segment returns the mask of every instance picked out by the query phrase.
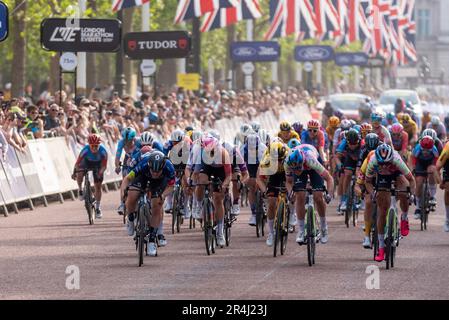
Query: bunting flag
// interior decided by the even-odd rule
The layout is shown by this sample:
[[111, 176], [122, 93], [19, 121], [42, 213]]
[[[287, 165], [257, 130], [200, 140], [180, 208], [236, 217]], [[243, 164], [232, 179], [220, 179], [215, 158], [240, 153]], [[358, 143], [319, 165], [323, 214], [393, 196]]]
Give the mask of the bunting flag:
[[358, 41], [362, 43], [364, 51], [371, 56], [380, 56], [390, 63], [400, 65], [406, 64], [410, 61], [417, 61], [417, 56], [415, 45], [416, 25], [414, 16], [415, 0], [270, 0], [270, 26], [264, 37], [266, 41], [275, 38], [288, 36], [294, 34], [299, 42], [304, 39], [333, 40], [337, 46], [346, 45]]
[[211, 12], [206, 13], [204, 16], [203, 22], [200, 28], [201, 32], [206, 32], [214, 29], [226, 27], [233, 24], [243, 20], [257, 19], [262, 16], [258, 0], [237, 0], [233, 3], [236, 5], [229, 7], [220, 7]]
[[184, 21], [203, 16], [208, 13], [221, 8], [228, 8], [236, 6], [238, 4], [238, 0], [179, 0], [176, 14], [175, 19], [175, 23], [178, 24]]
[[149, 0], [114, 0], [112, 6], [112, 11], [115, 12], [119, 11], [120, 10], [132, 7], [139, 6], [144, 5], [142, 4], [148, 3], [151, 1]]

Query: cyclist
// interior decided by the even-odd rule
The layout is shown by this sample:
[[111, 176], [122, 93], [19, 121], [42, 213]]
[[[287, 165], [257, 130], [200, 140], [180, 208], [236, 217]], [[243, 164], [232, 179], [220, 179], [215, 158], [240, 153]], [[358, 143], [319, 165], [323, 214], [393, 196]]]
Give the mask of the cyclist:
[[[357, 165], [357, 182], [354, 189], [355, 193], [360, 197], [362, 197], [363, 193], [366, 193], [365, 185], [365, 181], [366, 167], [372, 156], [376, 153], [374, 152], [381, 143], [376, 133], [369, 133], [365, 138], [365, 144], [362, 149], [360, 155]], [[370, 235], [372, 223], [372, 216], [373, 200], [370, 196], [366, 196], [365, 200], [364, 223], [365, 235], [362, 246], [367, 249], [371, 248], [371, 242]]]
[[259, 133], [259, 131], [261, 127], [260, 123], [256, 121], [252, 121], [254, 122], [250, 122], [252, 123], [250, 124], [252, 129], [255, 133]]
[[218, 140], [210, 136], [203, 136], [201, 139], [201, 144], [194, 146], [192, 150], [193, 154], [194, 173], [193, 177], [197, 184], [195, 188], [195, 196], [197, 200], [197, 205], [194, 216], [197, 217], [201, 216], [202, 204], [205, 191], [205, 185], [211, 181], [211, 176], [221, 181], [221, 186], [213, 185], [212, 195], [214, 208], [215, 208], [214, 217], [217, 224], [217, 242], [218, 246], [225, 246], [225, 241], [223, 233], [224, 221], [224, 192], [229, 186], [232, 176], [232, 168], [230, 156], [226, 149], [222, 147]]
[[285, 182], [285, 175], [283, 163], [288, 154], [288, 146], [280, 141], [276, 141], [271, 143], [269, 148], [265, 152], [262, 160], [259, 166], [256, 182], [261, 191], [267, 195], [268, 199], [267, 217], [268, 219], [269, 233], [266, 242], [267, 246], [273, 246], [274, 228], [274, 222], [277, 199], [279, 195], [279, 188], [283, 186]]
[[333, 142], [332, 144], [334, 135], [338, 128], [340, 124], [340, 120], [338, 117], [334, 116], [333, 116], [329, 119], [328, 124], [327, 128], [326, 126], [326, 131], [331, 140], [330, 145], [330, 150], [332, 150]]
[[74, 167], [74, 171], [72, 175], [72, 179], [77, 181], [78, 186], [79, 200], [84, 201], [84, 195], [82, 190], [82, 186], [84, 178], [84, 174], [83, 170], [93, 171], [94, 183], [95, 193], [94, 191], [95, 200], [96, 218], [101, 220], [102, 216], [101, 208], [102, 188], [102, 184], [105, 171], [107, 167], [108, 155], [107, 151], [103, 144], [101, 144], [101, 137], [96, 134], [90, 134], [88, 137], [88, 145], [84, 146], [82, 150], [81, 150]]
[[352, 126], [350, 121], [346, 119], [343, 119], [340, 124], [340, 126], [335, 132], [333, 138], [333, 144], [332, 155], [335, 155], [336, 148], [338, 147], [341, 142], [341, 141], [344, 136], [344, 135], [341, 134], [344, 133], [348, 131], [351, 127]]
[[[226, 142], [223, 142], [222, 146], [226, 149], [230, 157], [231, 164], [232, 168], [232, 200], [233, 198], [232, 212], [231, 214], [232, 218], [240, 214], [240, 192], [238, 180], [245, 184], [249, 176], [247, 167], [243, 158], [239, 150], [236, 146]], [[217, 135], [214, 137], [219, 140], [221, 136]], [[244, 140], [246, 141], [247, 136]]]
[[388, 128], [394, 124], [398, 122], [398, 120], [393, 112], [389, 112], [386, 114], [386, 118], [382, 121], [382, 125]]
[[388, 130], [385, 126], [381, 125], [384, 115], [382, 112], [373, 112], [371, 116], [371, 120], [373, 129], [373, 132], [377, 134], [380, 140], [387, 144], [389, 144], [392, 146], [391, 138], [390, 134]]
[[300, 137], [296, 131], [292, 129], [292, 128], [289, 122], [285, 121], [284, 121], [280, 123], [280, 131], [279, 131], [277, 136], [286, 144], [289, 141], [294, 138], [300, 140]]
[[240, 151], [246, 164], [248, 170], [249, 176], [246, 182], [248, 189], [248, 197], [252, 214], [249, 221], [249, 225], [256, 226], [256, 192], [257, 184], [256, 186], [257, 171], [260, 163], [267, 148], [258, 135], [254, 134], [250, 134], [245, 140], [245, 144], [241, 147]]
[[258, 134], [261, 142], [263, 144], [268, 148], [271, 142], [271, 138], [267, 131], [263, 129], [260, 129]]
[[338, 171], [344, 170], [344, 175], [342, 181], [342, 196], [340, 200], [340, 212], [346, 210], [347, 206], [348, 194], [352, 176], [356, 171], [357, 166], [357, 162], [359, 159], [362, 146], [362, 141], [360, 136], [358, 132], [354, 129], [350, 129], [346, 134], [346, 138], [340, 144], [337, 149], [335, 158]]
[[396, 151], [400, 154], [404, 161], [407, 162], [408, 156], [408, 134], [400, 123], [396, 123], [391, 126], [390, 130], [391, 134], [392, 142], [395, 152]]
[[[415, 194], [415, 180], [410, 170], [399, 154], [388, 144], [385, 143], [376, 148], [375, 155], [368, 162], [366, 170], [366, 187], [369, 194], [374, 194], [373, 178], [377, 177], [377, 193], [376, 197], [377, 205], [377, 225], [379, 245], [379, 254], [375, 257], [375, 261], [382, 262], [385, 258], [385, 250], [384, 233], [386, 222], [387, 211], [390, 206], [391, 200], [390, 193], [391, 183], [395, 181], [397, 190], [403, 189], [409, 185], [412, 194]], [[409, 206], [408, 200], [405, 195], [399, 195], [400, 207], [402, 211], [401, 220], [401, 235], [406, 236], [409, 232], [409, 226], [407, 218]]]
[[[136, 139], [136, 131], [133, 127], [128, 127], [123, 130], [122, 135], [122, 139], [118, 142], [115, 160], [115, 171], [118, 175], [122, 171], [122, 176], [126, 176], [129, 172], [129, 162], [134, 156], [134, 154], [138, 152], [141, 147], [141, 141], [138, 139]], [[122, 155], [123, 151], [125, 151], [125, 157], [123, 163], [123, 171], [122, 169], [120, 160]]]
[[[314, 191], [313, 197], [316, 204], [320, 220], [321, 237], [320, 241], [324, 244], [328, 242], [328, 228], [326, 220], [326, 204], [323, 197], [324, 181], [325, 179], [329, 194], [333, 194], [334, 183], [331, 175], [318, 160], [318, 151], [311, 145], [303, 144], [290, 151], [290, 152], [284, 163], [284, 167], [286, 178], [286, 186], [290, 194], [294, 193], [295, 199], [296, 213], [298, 221], [298, 233], [296, 241], [300, 245], [304, 244], [305, 215], [306, 187], [309, 180], [312, 188]], [[330, 202], [330, 196], [325, 201]]]
[[444, 231], [449, 233], [449, 160], [448, 162], [449, 156], [449, 142], [447, 142], [443, 149], [437, 162], [436, 168], [439, 173], [443, 168], [443, 181], [440, 185], [440, 187], [444, 192], [444, 198], [445, 206], [446, 218], [444, 226]]
[[437, 132], [437, 136], [441, 141], [445, 141], [446, 139], [446, 129], [443, 123], [441, 122], [439, 117], [437, 116], [432, 116], [430, 123], [427, 124], [427, 129], [432, 129], [436, 131]]
[[436, 174], [436, 163], [439, 157], [439, 153], [431, 136], [424, 136], [412, 151], [412, 170], [414, 167], [414, 173], [416, 178], [417, 192], [417, 207], [415, 213], [415, 219], [420, 219], [422, 213], [420, 207], [420, 205], [423, 200], [422, 187], [424, 182], [424, 178], [430, 174], [429, 181], [429, 188], [430, 194], [429, 205], [436, 205], [436, 201], [435, 197], [438, 183], [440, 183], [439, 179], [439, 175]]
[[418, 140], [418, 127], [416, 123], [412, 120], [409, 114], [403, 113], [398, 115], [399, 122], [401, 123], [405, 131], [407, 132], [410, 146], [414, 146], [415, 144]]
[[124, 178], [121, 188], [121, 195], [128, 189], [128, 195], [126, 201], [126, 208], [129, 213], [128, 217], [127, 226], [128, 236], [134, 236], [134, 221], [140, 192], [149, 188], [149, 197], [151, 200], [151, 217], [148, 217], [149, 237], [147, 251], [148, 255], [153, 256], [157, 256], [157, 245], [156, 236], [158, 239], [160, 246], [165, 246], [167, 243], [163, 234], [158, 234], [158, 229], [162, 222], [163, 217], [162, 206], [164, 199], [173, 189], [175, 181], [175, 171], [172, 163], [161, 151], [153, 150], [139, 162], [135, 168]]
[[312, 145], [318, 150], [319, 154], [318, 160], [324, 165], [327, 161], [324, 150], [325, 144], [325, 137], [323, 131], [320, 130], [320, 124], [317, 120], [313, 120], [308, 121], [307, 127], [307, 131], [304, 131], [301, 136], [301, 143], [306, 144]]
[[431, 129], [425, 129], [422, 134], [421, 137], [428, 136], [432, 137], [435, 143], [435, 145], [440, 155], [442, 153], [444, 146], [442, 142], [437, 136], [437, 134], [435, 130]]
[[251, 126], [250, 125], [245, 123], [241, 125], [240, 130], [237, 134], [234, 140], [234, 145], [239, 146], [241, 146], [243, 143], [244, 145], [244, 140], [249, 134], [254, 133], [254, 132]]
[[367, 123], [362, 123], [362, 125], [360, 127], [360, 132], [362, 140], [366, 139], [365, 138], [368, 134], [373, 132], [373, 129], [371, 124]]
[[298, 122], [293, 123], [292, 126], [293, 130], [301, 137], [302, 134], [304, 130], [303, 124], [302, 123], [298, 121]]
[[146, 146], [150, 146], [153, 148], [152, 149], [164, 152], [164, 148], [162, 144], [156, 140], [153, 134], [147, 131], [146, 131], [142, 133], [140, 137], [140, 141], [141, 147]]

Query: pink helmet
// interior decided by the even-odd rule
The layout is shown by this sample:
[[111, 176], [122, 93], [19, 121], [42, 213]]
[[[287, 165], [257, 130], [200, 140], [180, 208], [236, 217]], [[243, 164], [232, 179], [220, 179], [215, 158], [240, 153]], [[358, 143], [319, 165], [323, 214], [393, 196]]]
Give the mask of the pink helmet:
[[201, 144], [202, 148], [209, 150], [211, 150], [215, 148], [218, 144], [218, 140], [215, 138], [211, 136], [204, 136], [203, 138], [202, 136]]
[[402, 125], [399, 123], [394, 123], [391, 127], [391, 132], [394, 134], [400, 134], [402, 133], [404, 129]]

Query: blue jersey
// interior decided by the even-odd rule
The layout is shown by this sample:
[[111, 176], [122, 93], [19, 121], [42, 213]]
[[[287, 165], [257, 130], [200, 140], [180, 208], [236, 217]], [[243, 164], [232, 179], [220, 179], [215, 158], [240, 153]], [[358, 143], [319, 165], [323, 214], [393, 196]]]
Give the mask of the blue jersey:
[[[119, 159], [121, 156], [124, 149], [125, 144], [125, 140], [123, 139], [122, 139], [118, 142], [116, 154], [116, 158]], [[129, 157], [132, 157], [132, 153], [134, 153], [137, 148], [137, 152], [142, 147], [140, 139], [135, 139], [135, 146], [131, 154], [125, 154]]]
[[439, 153], [436, 146], [429, 150], [427, 149], [423, 149], [420, 144], [417, 144], [413, 150], [412, 155], [416, 160], [429, 161], [433, 161], [439, 157]]
[[99, 152], [93, 153], [91, 150], [89, 145], [84, 146], [82, 150], [81, 150], [78, 158], [76, 164], [77, 165], [84, 161], [87, 161], [91, 163], [96, 163], [100, 164], [105, 167], [106, 167], [107, 163], [108, 154], [106, 149], [103, 144], [100, 144], [98, 151]]
[[162, 175], [158, 178], [156, 179], [152, 177], [149, 166], [148, 162], [148, 158], [149, 154], [144, 156], [141, 160], [130, 173], [133, 177], [141, 176], [141, 175], [151, 180], [157, 180], [166, 179], [170, 181], [175, 179], [175, 170], [173, 165], [170, 160], [167, 159], [164, 167]]
[[342, 139], [341, 143], [340, 143], [336, 149], [336, 153], [339, 154], [341, 154], [345, 156], [349, 156], [352, 160], [358, 160], [360, 155], [361, 149], [361, 144], [359, 144], [357, 148], [353, 150], [350, 149], [346, 139]]

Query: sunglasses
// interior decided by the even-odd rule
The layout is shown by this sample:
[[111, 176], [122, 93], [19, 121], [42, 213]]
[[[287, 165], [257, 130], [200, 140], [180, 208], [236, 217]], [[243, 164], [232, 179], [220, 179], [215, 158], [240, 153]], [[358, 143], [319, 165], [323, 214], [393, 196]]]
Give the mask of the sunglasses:
[[57, 109], [51, 109], [52, 112], [56, 112], [60, 110]]
[[312, 132], [317, 133], [318, 131], [318, 129], [308, 129], [309, 132]]

